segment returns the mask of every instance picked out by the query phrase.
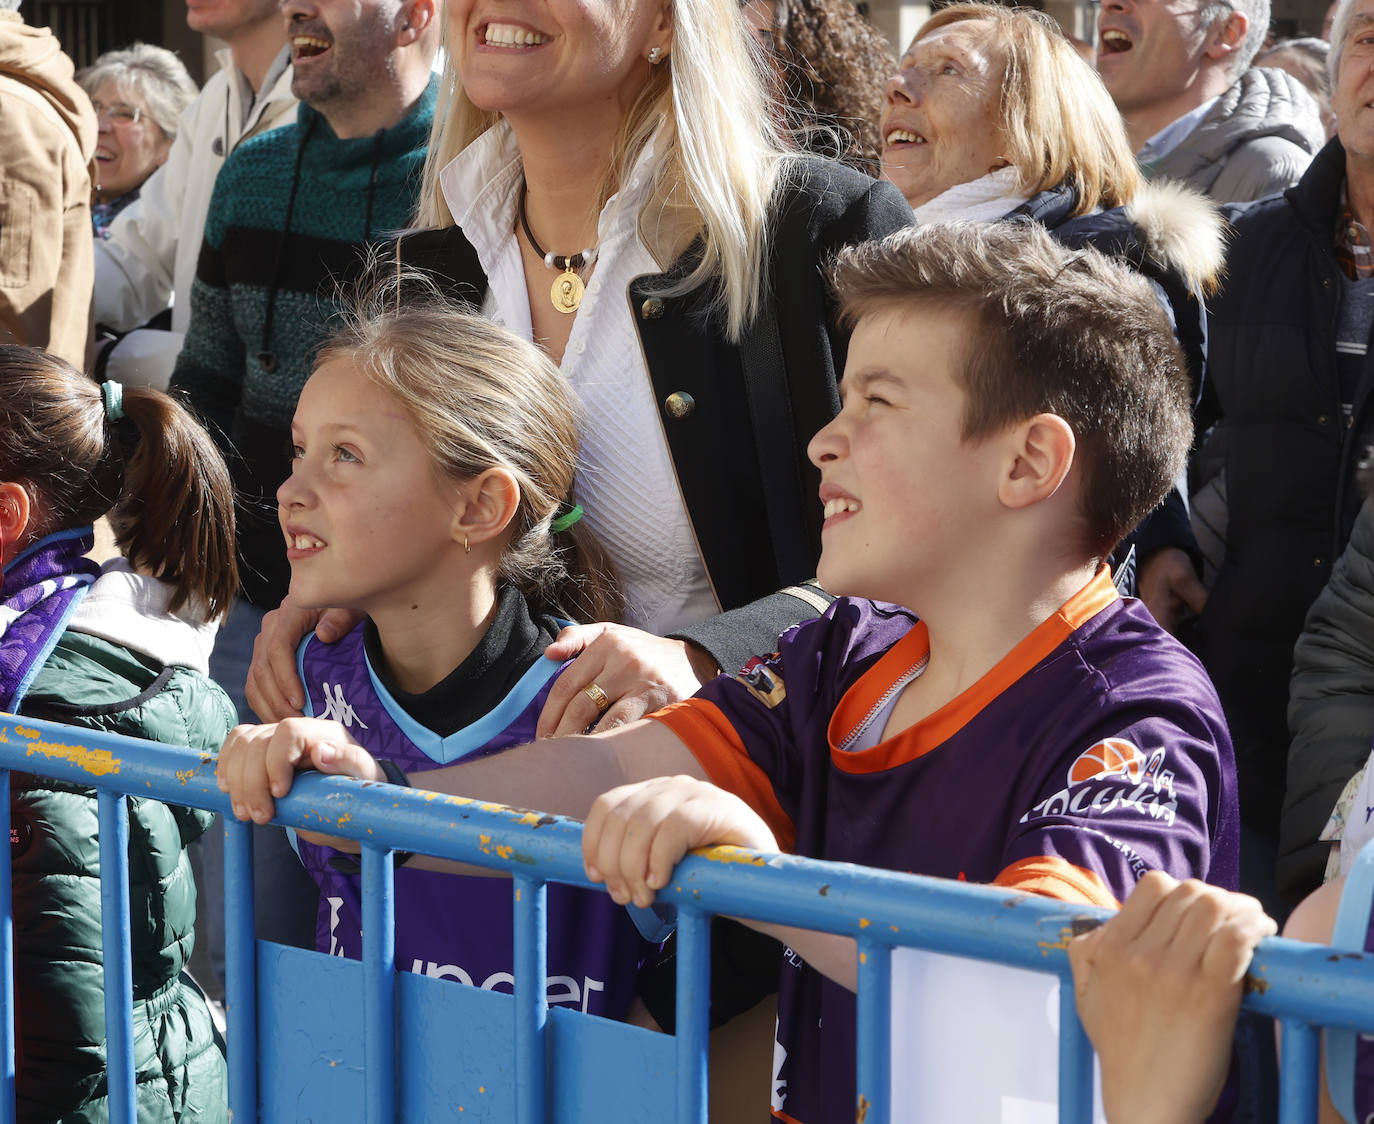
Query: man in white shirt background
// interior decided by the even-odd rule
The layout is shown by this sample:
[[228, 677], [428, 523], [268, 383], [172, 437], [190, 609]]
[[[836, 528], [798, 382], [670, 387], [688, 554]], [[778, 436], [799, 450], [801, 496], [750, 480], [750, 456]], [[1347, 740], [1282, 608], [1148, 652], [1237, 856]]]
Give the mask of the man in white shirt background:
[[187, 23], [192, 30], [216, 37], [227, 45], [216, 55], [220, 68], [183, 114], [178, 134], [167, 161], [145, 184], [140, 197], [114, 220], [109, 239], [96, 241], [93, 322], [122, 333], [137, 329], [171, 306], [171, 332], [137, 332], [121, 341], [109, 358], [106, 374], [123, 381], [167, 384], [190, 317], [190, 293], [215, 177], [228, 154], [243, 140], [295, 120], [296, 99], [291, 90], [291, 68], [277, 0], [187, 0]]

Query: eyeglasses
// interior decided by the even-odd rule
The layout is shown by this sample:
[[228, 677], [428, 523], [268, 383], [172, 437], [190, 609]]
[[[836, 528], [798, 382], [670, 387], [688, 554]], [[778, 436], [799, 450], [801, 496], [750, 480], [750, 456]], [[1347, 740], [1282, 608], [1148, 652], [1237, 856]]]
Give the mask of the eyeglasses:
[[92, 100], [92, 105], [98, 119], [101, 115], [107, 115], [112, 124], [123, 126], [137, 123], [145, 114], [141, 108], [119, 103], [108, 106], [97, 100]]

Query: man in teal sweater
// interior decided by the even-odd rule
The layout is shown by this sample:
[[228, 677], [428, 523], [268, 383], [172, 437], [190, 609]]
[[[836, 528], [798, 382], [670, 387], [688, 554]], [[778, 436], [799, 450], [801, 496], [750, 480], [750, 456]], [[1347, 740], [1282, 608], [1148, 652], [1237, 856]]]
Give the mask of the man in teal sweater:
[[[229, 692], [243, 721], [255, 720], [244, 698], [244, 682], [262, 615], [284, 597], [290, 573], [276, 516], [275, 490], [290, 472], [290, 422], [315, 351], [328, 336], [338, 309], [337, 280], [355, 271], [365, 245], [409, 225], [416, 207], [436, 98], [432, 67], [439, 36], [436, 0], [283, 0], [281, 7], [293, 64], [292, 91], [301, 102], [296, 122], [239, 145], [220, 170], [211, 201], [191, 301], [190, 327], [172, 379], [202, 416], [228, 458], [238, 491], [241, 597], [217, 639], [210, 663], [211, 676]], [[255, 830], [255, 894], [258, 937], [313, 948], [316, 890], [278, 828]], [[219, 902], [222, 833], [210, 831], [205, 855], [207, 903]], [[212, 958], [218, 962], [223, 922], [212, 905], [207, 914]]]
[[215, 184], [192, 296], [191, 321], [172, 384], [185, 391], [231, 459], [241, 499], [240, 548], [244, 598], [262, 610], [277, 607], [290, 578], [276, 515], [275, 491], [289, 472], [289, 426], [315, 350], [329, 334], [338, 309], [337, 280], [355, 270], [363, 247], [407, 226], [414, 215], [438, 85], [430, 72], [439, 33], [434, 0], [366, 0], [350, 6], [327, 0], [288, 0], [282, 5], [294, 70], [292, 90], [301, 101], [297, 122], [241, 145], [225, 163]]

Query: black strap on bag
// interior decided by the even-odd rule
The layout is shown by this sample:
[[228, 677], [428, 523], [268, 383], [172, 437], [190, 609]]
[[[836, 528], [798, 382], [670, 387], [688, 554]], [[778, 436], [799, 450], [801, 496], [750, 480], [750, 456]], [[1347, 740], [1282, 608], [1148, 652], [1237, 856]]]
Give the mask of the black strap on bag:
[[799, 582], [815, 572], [815, 557], [806, 532], [807, 490], [803, 479], [788, 378], [779, 331], [775, 301], [771, 293], [765, 293], [758, 314], [745, 333], [740, 346], [744, 379], [772, 543], [781, 582]]

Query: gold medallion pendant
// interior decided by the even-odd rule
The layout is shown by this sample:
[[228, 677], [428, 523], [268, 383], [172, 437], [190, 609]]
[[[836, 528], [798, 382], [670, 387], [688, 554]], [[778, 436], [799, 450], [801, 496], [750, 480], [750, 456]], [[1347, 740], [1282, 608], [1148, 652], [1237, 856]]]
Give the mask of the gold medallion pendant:
[[556, 278], [552, 285], [550, 293], [551, 302], [555, 310], [565, 314], [574, 314], [580, 306], [585, 290], [583, 281], [568, 264], [565, 271]]

